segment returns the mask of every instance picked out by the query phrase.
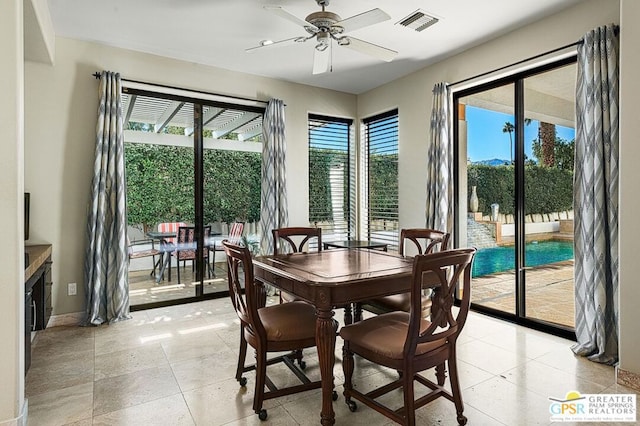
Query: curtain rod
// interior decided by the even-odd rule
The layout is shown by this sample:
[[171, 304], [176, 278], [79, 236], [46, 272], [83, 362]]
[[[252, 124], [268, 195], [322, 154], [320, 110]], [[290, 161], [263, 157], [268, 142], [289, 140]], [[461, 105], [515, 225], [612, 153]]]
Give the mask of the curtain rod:
[[[582, 44], [585, 40], [581, 39], [580, 40], [536, 55], [502, 67], [489, 71], [479, 74], [475, 76], [463, 79], [453, 83], [447, 84], [449, 87], [460, 84], [479, 78], [516, 66], [539, 58], [568, 48]], [[617, 36], [619, 32], [619, 25], [614, 25], [614, 32]]]
[[[266, 104], [269, 102], [260, 100], [241, 97], [229, 95], [226, 95], [209, 92], [191, 89], [187, 89], [179, 87], [169, 85], [165, 85], [156, 83], [152, 83], [136, 80], [127, 79], [121, 78], [121, 81], [129, 82], [130, 83], [143, 84], [165, 88], [170, 89], [187, 91], [202, 94], [221, 97], [243, 101], [256, 102]], [[101, 73], [96, 71], [92, 75], [97, 79], [101, 79]]]

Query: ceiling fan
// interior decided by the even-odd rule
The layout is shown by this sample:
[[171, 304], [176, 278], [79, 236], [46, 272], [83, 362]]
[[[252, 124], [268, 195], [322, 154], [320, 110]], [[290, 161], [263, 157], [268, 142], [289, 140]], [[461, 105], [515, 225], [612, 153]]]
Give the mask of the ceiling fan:
[[323, 10], [310, 14], [303, 20], [278, 6], [264, 6], [265, 10], [301, 26], [307, 31], [308, 35], [296, 37], [274, 42], [265, 40], [258, 46], [246, 49], [246, 52], [252, 52], [258, 49], [284, 45], [293, 42], [305, 42], [311, 39], [315, 39], [317, 43], [315, 47], [313, 70], [313, 74], [319, 74], [330, 71], [331, 55], [330, 55], [332, 40], [339, 46], [346, 47], [384, 61], [388, 62], [394, 59], [398, 52], [354, 37], [345, 35], [346, 33], [388, 20], [391, 16], [377, 8], [343, 19], [335, 13], [324, 10], [331, 0], [314, 0]]

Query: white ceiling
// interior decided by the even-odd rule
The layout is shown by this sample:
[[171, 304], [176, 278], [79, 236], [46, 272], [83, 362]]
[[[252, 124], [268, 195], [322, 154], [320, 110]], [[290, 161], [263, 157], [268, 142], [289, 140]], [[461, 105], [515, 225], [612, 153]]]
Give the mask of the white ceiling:
[[[390, 63], [377, 60], [343, 47], [333, 46], [333, 72], [317, 75], [312, 74], [314, 41], [267, 48], [248, 54], [244, 49], [258, 45], [261, 40], [269, 39], [276, 41], [304, 35], [304, 29], [263, 9], [263, 5], [277, 5], [303, 20], [309, 13], [321, 10], [314, 0], [48, 0], [55, 31], [57, 36], [91, 41], [217, 67], [356, 94], [362, 93], [462, 51], [583, 1], [574, 0], [331, 0], [327, 10], [338, 14], [344, 19], [377, 7], [391, 16], [391, 20], [348, 33], [354, 37], [398, 51], [398, 56]], [[440, 18], [439, 22], [421, 33], [394, 24], [418, 9]]]

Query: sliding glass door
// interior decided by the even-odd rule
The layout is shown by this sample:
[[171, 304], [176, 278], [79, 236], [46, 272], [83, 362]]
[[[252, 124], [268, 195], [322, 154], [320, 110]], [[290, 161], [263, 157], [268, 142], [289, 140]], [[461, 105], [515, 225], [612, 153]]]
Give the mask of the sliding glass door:
[[232, 222], [243, 222], [247, 241], [255, 240], [256, 224], [259, 220], [262, 119], [263, 108], [201, 102], [190, 99], [128, 89], [123, 94], [123, 109], [125, 113], [125, 155], [127, 186], [127, 213], [128, 217], [130, 305], [135, 309], [187, 302], [225, 295], [227, 291], [225, 261], [220, 242], [228, 233]]
[[455, 125], [458, 159], [458, 184], [459, 210], [457, 214], [458, 246], [475, 246], [479, 250], [474, 263], [472, 302], [476, 309], [567, 335], [573, 332], [574, 319], [573, 294], [573, 194], [572, 190], [575, 101], [575, 60], [568, 59], [561, 62], [454, 94], [457, 107]]

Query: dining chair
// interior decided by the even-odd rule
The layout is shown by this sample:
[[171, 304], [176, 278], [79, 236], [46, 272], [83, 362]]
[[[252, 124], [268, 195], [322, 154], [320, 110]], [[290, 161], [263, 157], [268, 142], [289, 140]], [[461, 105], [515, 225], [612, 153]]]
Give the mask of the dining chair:
[[[399, 247], [398, 251], [400, 255], [411, 254], [406, 252], [408, 248], [406, 247], [408, 242], [412, 242], [415, 252], [419, 255], [432, 253], [434, 250], [443, 251], [448, 249], [450, 234], [446, 232], [424, 228], [413, 228], [411, 229], [402, 229], [400, 234]], [[355, 322], [361, 320], [361, 313], [362, 309], [377, 314], [396, 311], [403, 311], [408, 312], [410, 307], [411, 301], [410, 293], [403, 293], [399, 294], [386, 296], [355, 304], [354, 309]], [[431, 296], [429, 291], [426, 290], [422, 297], [422, 306], [423, 318], [428, 319], [431, 305]]]
[[[344, 327], [339, 331], [344, 343], [343, 349], [344, 393], [346, 403], [352, 412], [357, 410], [355, 399], [396, 422], [405, 425], [415, 425], [415, 410], [435, 399], [442, 397], [454, 402], [458, 424], [463, 425], [468, 421], [463, 414], [464, 407], [459, 382], [456, 360], [456, 342], [466, 320], [470, 305], [471, 265], [476, 252], [476, 248], [464, 248], [423, 255], [415, 255], [413, 262], [413, 275], [411, 289], [411, 304], [409, 312], [399, 311], [378, 315]], [[400, 372], [399, 378], [390, 383], [365, 393], [355, 387], [353, 382], [354, 364], [354, 353], [374, 363]], [[392, 408], [377, 399], [398, 388], [403, 389], [403, 407], [396, 409]], [[422, 290], [428, 285], [434, 292], [430, 321], [425, 320], [422, 314]], [[414, 381], [424, 385], [430, 392], [415, 400]], [[435, 383], [420, 373], [435, 366]], [[453, 309], [455, 296], [458, 291], [462, 291], [462, 299], [458, 310]], [[451, 392], [445, 389], [445, 379], [448, 367]]]
[[[267, 353], [291, 351], [315, 346], [316, 315], [314, 307], [301, 301], [265, 306], [266, 292], [263, 285], [254, 280], [252, 258], [248, 248], [224, 239], [222, 246], [227, 258], [227, 268], [229, 291], [232, 304], [240, 321], [240, 348], [236, 373], [236, 379], [244, 388], [248, 380], [242, 376], [244, 372], [256, 370], [253, 409], [261, 421], [267, 419], [267, 412], [262, 406], [265, 400], [322, 387], [320, 380], [312, 381], [295, 365], [291, 353], [267, 359]], [[267, 375], [267, 366], [282, 362], [299, 378], [301, 384], [278, 389]], [[254, 348], [256, 363], [245, 367], [247, 344]], [[334, 401], [338, 394], [334, 393]]]
[[[322, 251], [322, 229], [311, 227], [284, 227], [272, 230], [274, 248], [273, 253], [275, 255], [282, 253], [295, 253], [307, 251]], [[297, 300], [296, 296], [280, 291], [280, 302], [287, 302]]]
[[[322, 229], [310, 227], [286, 227], [272, 230], [274, 245], [274, 255], [281, 253], [294, 253], [306, 251], [322, 251], [323, 246], [322, 241]], [[344, 309], [344, 320], [345, 324], [351, 324], [353, 321], [352, 308], [351, 304], [337, 305], [335, 308]], [[280, 303], [296, 300], [300, 300], [293, 295], [280, 291]]]
[[[181, 281], [180, 276], [180, 262], [183, 261], [183, 267], [186, 267], [186, 261], [192, 261], [192, 271], [195, 266], [197, 247], [197, 235], [195, 226], [179, 226], [176, 238], [175, 250], [170, 254], [175, 257], [177, 262], [177, 267], [178, 285]], [[201, 250], [201, 256], [205, 262], [209, 278], [211, 278], [211, 266], [209, 260], [209, 248], [205, 245]], [[209, 240], [211, 232], [211, 226], [204, 226], [204, 240], [205, 242]]]

